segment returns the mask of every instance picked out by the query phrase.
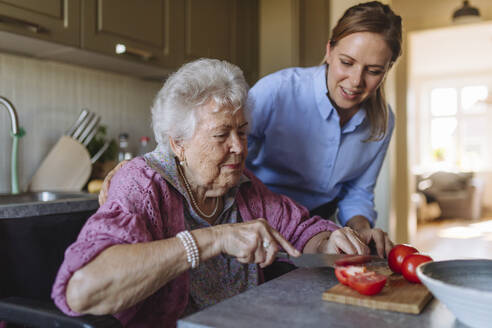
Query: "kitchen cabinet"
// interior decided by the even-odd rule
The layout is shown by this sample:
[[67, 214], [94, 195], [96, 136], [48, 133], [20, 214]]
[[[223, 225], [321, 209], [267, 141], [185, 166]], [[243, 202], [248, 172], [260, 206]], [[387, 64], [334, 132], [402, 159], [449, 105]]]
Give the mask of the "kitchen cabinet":
[[0, 49], [28, 55], [38, 58], [62, 61], [102, 69], [117, 71], [127, 74], [160, 79], [186, 62], [203, 57], [217, 58], [229, 61], [241, 67], [249, 83], [255, 82], [258, 76], [258, 0], [64, 0], [0, 0]]
[[74, 46], [80, 45], [80, 0], [45, 0], [41, 1], [35, 0], [0, 0], [0, 30], [43, 40]]
[[241, 67], [245, 74], [247, 80], [251, 83], [257, 79], [258, 73], [258, 1], [248, 0], [185, 0], [185, 16], [184, 35], [185, 45], [184, 62], [203, 57], [217, 58], [229, 61]]
[[179, 36], [183, 19], [183, 4], [181, 0], [124, 0], [84, 0], [82, 4], [83, 22], [81, 48], [102, 53], [113, 56], [119, 56], [129, 60], [145, 63], [162, 67], [173, 68], [181, 64], [182, 50], [182, 40]]

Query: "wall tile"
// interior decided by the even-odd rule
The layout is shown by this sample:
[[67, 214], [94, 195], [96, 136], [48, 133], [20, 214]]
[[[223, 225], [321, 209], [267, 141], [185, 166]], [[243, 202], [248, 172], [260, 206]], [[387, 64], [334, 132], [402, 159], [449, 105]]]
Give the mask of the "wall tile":
[[[21, 189], [25, 190], [32, 176], [51, 148], [77, 118], [82, 108], [88, 108], [102, 116], [101, 123], [108, 126], [110, 137], [116, 138], [120, 132], [128, 132], [130, 136], [130, 147], [136, 153], [139, 138], [144, 135], [154, 138], [150, 126], [150, 107], [154, 97], [160, 88], [162, 83], [141, 80], [127, 76], [59, 63], [0, 53], [0, 95], [10, 100], [17, 110], [20, 125], [27, 131], [26, 136], [21, 139], [19, 153], [19, 169]], [[10, 160], [12, 140], [10, 136], [10, 121], [6, 110], [0, 108], [0, 193], [10, 192]]]

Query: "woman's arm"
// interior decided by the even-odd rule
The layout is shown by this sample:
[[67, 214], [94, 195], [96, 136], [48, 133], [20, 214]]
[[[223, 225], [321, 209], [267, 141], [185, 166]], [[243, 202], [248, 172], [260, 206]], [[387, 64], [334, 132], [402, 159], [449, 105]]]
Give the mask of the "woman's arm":
[[[128, 308], [151, 295], [171, 280], [190, 268], [191, 264], [187, 262], [186, 250], [178, 237], [144, 243], [115, 245], [108, 248], [86, 265], [74, 273], [68, 284], [66, 293], [67, 303], [71, 309], [79, 313], [104, 314], [113, 314]], [[209, 228], [195, 230], [191, 232], [200, 251], [200, 261], [205, 261], [221, 252], [220, 245], [217, 241], [214, 230]]]
[[[66, 295], [68, 305], [75, 311], [79, 313], [102, 314], [113, 314], [128, 308], [145, 299], [154, 293], [168, 282], [192, 267], [187, 261], [186, 251], [178, 237], [145, 243], [118, 245], [112, 246], [101, 253], [92, 261], [74, 273], [68, 284]], [[205, 261], [221, 253], [227, 254], [238, 259], [241, 263], [256, 263], [263, 267], [273, 263], [278, 244], [291, 255], [295, 257], [301, 254], [263, 219], [243, 223], [219, 225], [215, 227], [193, 230], [192, 234], [199, 250], [200, 261]], [[273, 246], [265, 248], [264, 241]]]

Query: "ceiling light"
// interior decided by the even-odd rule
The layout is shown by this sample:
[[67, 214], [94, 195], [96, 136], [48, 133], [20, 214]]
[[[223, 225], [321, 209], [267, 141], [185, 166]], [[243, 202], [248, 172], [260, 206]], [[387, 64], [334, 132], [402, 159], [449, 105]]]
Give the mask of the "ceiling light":
[[469, 1], [463, 1], [463, 6], [455, 11], [453, 14], [452, 18], [453, 22], [457, 24], [470, 23], [477, 22], [481, 20], [480, 13], [479, 9], [475, 7], [470, 6]]

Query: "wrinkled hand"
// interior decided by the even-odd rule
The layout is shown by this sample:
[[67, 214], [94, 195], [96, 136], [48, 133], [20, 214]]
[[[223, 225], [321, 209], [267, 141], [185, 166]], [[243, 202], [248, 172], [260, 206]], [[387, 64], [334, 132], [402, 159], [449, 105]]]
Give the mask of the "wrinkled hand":
[[218, 234], [218, 238], [220, 245], [221, 252], [234, 257], [241, 263], [258, 263], [262, 268], [271, 264], [275, 259], [275, 255], [281, 246], [290, 256], [296, 257], [300, 256], [300, 252], [293, 247], [283, 236], [270, 226], [266, 220], [261, 218], [259, 219], [242, 223], [220, 225], [216, 227]]
[[322, 253], [340, 253], [351, 254], [366, 255], [370, 254], [370, 248], [363, 241], [357, 232], [352, 229], [348, 227], [344, 227], [334, 231], [330, 234], [329, 238], [320, 243], [318, 251]]
[[128, 160], [124, 160], [117, 165], [108, 173], [104, 179], [101, 189], [98, 196], [99, 205], [103, 205], [106, 202], [110, 185], [110, 182], [115, 173], [125, 164], [129, 161]]
[[377, 228], [372, 229], [370, 228], [358, 230], [359, 235], [360, 235], [363, 242], [367, 245], [373, 244], [376, 249], [377, 255], [381, 257], [387, 257], [389, 252], [394, 245], [388, 236], [386, 232], [381, 229]]

